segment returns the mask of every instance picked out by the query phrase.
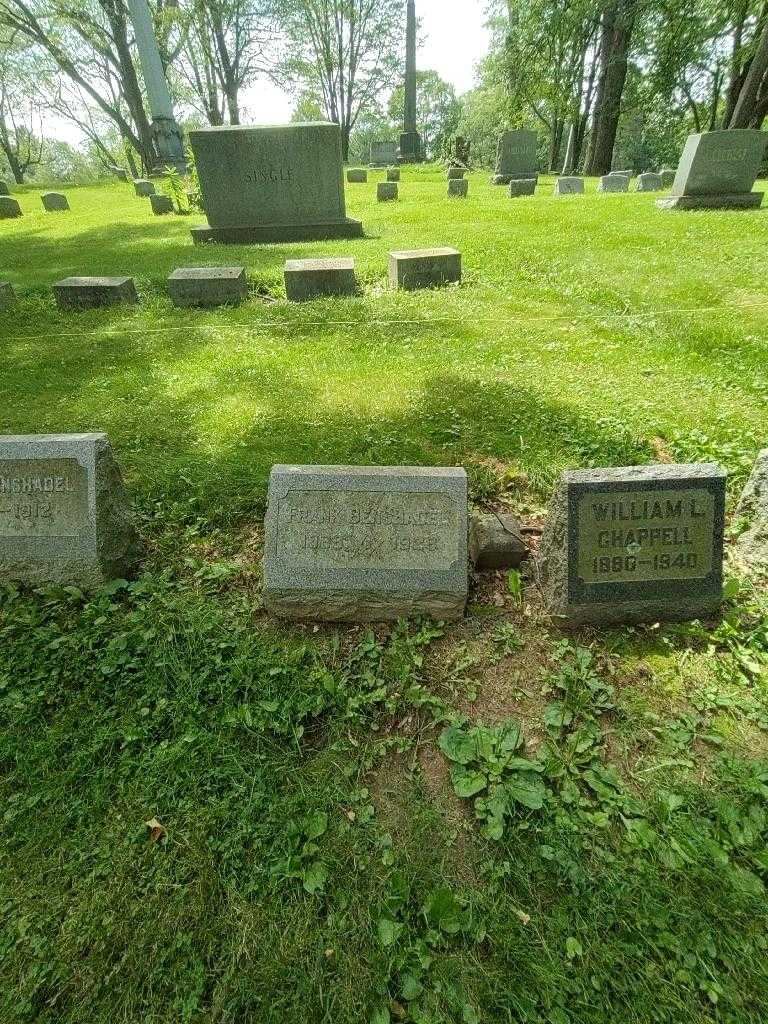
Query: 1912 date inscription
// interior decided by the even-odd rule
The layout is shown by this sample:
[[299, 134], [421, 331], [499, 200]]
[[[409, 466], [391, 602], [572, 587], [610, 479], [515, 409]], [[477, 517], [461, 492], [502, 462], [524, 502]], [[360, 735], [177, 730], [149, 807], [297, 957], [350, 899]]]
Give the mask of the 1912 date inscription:
[[590, 493], [581, 497], [579, 504], [578, 574], [585, 583], [617, 583], [706, 578], [713, 569], [714, 497], [709, 491], [698, 489], [671, 489], [662, 490]]
[[458, 558], [458, 516], [455, 502], [449, 495], [429, 492], [377, 492], [350, 490], [292, 490], [279, 501], [277, 517], [277, 543], [280, 556], [289, 559], [294, 566], [322, 568], [393, 569], [412, 568], [442, 571], [451, 568]]
[[65, 538], [78, 536], [87, 525], [88, 507], [87, 471], [74, 458], [0, 461], [0, 537], [52, 537]]

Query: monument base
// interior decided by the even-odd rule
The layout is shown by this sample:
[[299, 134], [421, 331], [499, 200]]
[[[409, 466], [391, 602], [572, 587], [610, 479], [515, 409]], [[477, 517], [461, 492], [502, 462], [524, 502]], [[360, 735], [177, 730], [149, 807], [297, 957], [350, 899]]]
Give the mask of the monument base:
[[299, 241], [321, 241], [325, 240], [363, 237], [363, 227], [362, 222], [347, 217], [346, 220], [315, 224], [284, 224], [256, 225], [244, 227], [232, 227], [212, 228], [206, 225], [190, 229], [194, 243], [248, 244], [273, 243]]
[[743, 194], [698, 196], [673, 196], [657, 200], [656, 205], [662, 209], [673, 209], [690, 210], [705, 209], [709, 210], [724, 209], [755, 209], [761, 206], [764, 193], [752, 192]]
[[424, 159], [421, 135], [415, 131], [401, 132], [400, 140], [399, 163], [421, 163]]

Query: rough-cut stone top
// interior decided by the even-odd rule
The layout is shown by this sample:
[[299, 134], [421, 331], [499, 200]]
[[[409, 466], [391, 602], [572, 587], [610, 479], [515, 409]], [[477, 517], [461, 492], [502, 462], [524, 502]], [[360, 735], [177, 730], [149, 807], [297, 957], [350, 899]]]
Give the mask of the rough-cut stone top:
[[72, 277], [66, 278], [56, 283], [54, 287], [70, 287], [74, 288], [83, 287], [120, 287], [133, 279], [127, 276], [119, 277]]
[[426, 259], [461, 255], [458, 251], [449, 247], [443, 247], [439, 248], [425, 249], [418, 250], [394, 251], [389, 254], [392, 257], [399, 260], [406, 259]]
[[345, 271], [353, 271], [355, 266], [353, 258], [341, 258], [325, 258], [294, 260], [287, 260], [285, 264], [285, 270], [291, 272], [314, 271], [332, 271], [336, 270]]
[[210, 280], [237, 279], [244, 273], [245, 267], [204, 267], [202, 268], [179, 268], [173, 271], [169, 277], [173, 280]]
[[768, 133], [750, 129], [729, 129], [689, 136], [679, 165], [672, 189], [672, 196], [738, 195], [752, 192], [759, 171], [768, 138]]

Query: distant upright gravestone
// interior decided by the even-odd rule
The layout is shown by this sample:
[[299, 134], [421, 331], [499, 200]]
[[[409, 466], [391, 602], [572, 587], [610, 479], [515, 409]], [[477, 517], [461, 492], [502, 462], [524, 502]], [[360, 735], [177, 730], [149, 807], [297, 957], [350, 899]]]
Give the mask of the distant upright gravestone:
[[387, 167], [397, 162], [397, 143], [393, 141], [377, 141], [371, 143], [370, 152], [370, 164], [374, 167]]
[[525, 129], [503, 132], [498, 144], [495, 173], [492, 179], [492, 184], [507, 185], [514, 179], [525, 179], [538, 178], [538, 140], [535, 132]]
[[638, 177], [636, 187], [636, 192], [648, 192], [659, 191], [663, 188], [663, 184], [661, 175], [653, 172], [643, 172]]
[[731, 129], [689, 136], [672, 187], [672, 196], [657, 200], [657, 206], [666, 209], [680, 209], [757, 208], [762, 204], [763, 193], [753, 191], [765, 150], [768, 133], [749, 129]]
[[539, 553], [539, 581], [548, 610], [570, 623], [610, 623], [692, 619], [714, 613], [721, 604], [726, 473], [716, 465], [650, 466], [573, 471], [564, 473], [556, 490]]
[[334, 621], [381, 621], [422, 614], [438, 619], [461, 618], [467, 601], [468, 572], [467, 478], [463, 468], [274, 466], [270, 479], [268, 508], [265, 525], [264, 594], [267, 609], [286, 618]]
[[337, 123], [302, 123], [269, 127], [227, 126], [189, 132], [189, 139], [195, 157], [204, 207], [209, 225], [192, 229], [193, 241], [198, 242], [251, 243], [362, 237], [362, 223], [346, 217], [341, 150], [341, 129]]
[[0, 437], [0, 582], [19, 582], [31, 585], [58, 584], [97, 586], [112, 579], [127, 576], [136, 568], [143, 550], [137, 534], [119, 470], [105, 433], [63, 434]]
[[629, 178], [623, 175], [615, 174], [609, 174], [601, 177], [598, 186], [598, 192], [605, 193], [624, 193], [628, 192], [629, 184]]
[[584, 194], [585, 190], [584, 180], [582, 178], [569, 176], [570, 177], [559, 177], [555, 183], [554, 194], [556, 196]]
[[0, 179], [0, 196], [6, 196], [10, 195], [10, 190], [8, 185], [5, 180]]
[[41, 195], [42, 205], [47, 212], [52, 212], [69, 211], [70, 207], [67, 198], [64, 194], [52, 192], [48, 192]]
[[22, 211], [19, 202], [13, 197], [0, 195], [0, 219], [10, 219], [17, 218], [22, 216]]

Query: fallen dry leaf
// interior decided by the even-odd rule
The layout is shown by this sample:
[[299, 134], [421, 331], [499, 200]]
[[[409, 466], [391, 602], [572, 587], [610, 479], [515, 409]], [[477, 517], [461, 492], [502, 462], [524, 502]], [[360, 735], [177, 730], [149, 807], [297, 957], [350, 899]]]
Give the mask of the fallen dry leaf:
[[152, 842], [158, 842], [167, 836], [167, 831], [160, 821], [155, 817], [144, 823], [149, 830], [150, 835], [149, 837]]

